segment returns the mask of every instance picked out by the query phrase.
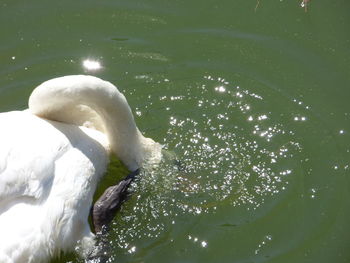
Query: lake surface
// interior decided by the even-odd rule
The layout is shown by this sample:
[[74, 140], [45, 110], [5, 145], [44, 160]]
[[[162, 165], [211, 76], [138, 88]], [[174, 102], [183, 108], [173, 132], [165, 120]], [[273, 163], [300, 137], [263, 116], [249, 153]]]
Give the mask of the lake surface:
[[[250, 1], [244, 0], [198, 1], [150, 1], [30, 1], [0, 0], [0, 112], [26, 108], [28, 96], [36, 85], [54, 77], [73, 74], [90, 74], [111, 81], [125, 94], [134, 113], [138, 125], [145, 135], [163, 144], [168, 156], [161, 165], [143, 174], [133, 187], [134, 193], [115, 219], [109, 236], [110, 246], [109, 262], [193, 263], [200, 262], [241, 263], [350, 262], [350, 192], [350, 1], [311, 0], [306, 13], [299, 1]], [[119, 180], [126, 172], [113, 162], [101, 189]], [[73, 255], [67, 255], [54, 262], [82, 262]], [[174, 156], [180, 161], [173, 163]]]

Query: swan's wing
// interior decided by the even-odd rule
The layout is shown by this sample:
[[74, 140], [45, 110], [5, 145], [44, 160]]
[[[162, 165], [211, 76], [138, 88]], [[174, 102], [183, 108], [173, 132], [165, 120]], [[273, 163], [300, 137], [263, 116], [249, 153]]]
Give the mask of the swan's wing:
[[55, 174], [55, 162], [65, 150], [68, 141], [59, 136], [53, 127], [48, 123], [36, 117], [24, 112], [0, 113], [0, 123], [1, 127], [0, 132], [0, 202], [5, 202], [17, 197], [28, 197], [38, 199], [45, 195], [49, 190]]
[[53, 156], [48, 155], [44, 158], [27, 151], [18, 151], [18, 149], [10, 147], [0, 149], [0, 165], [1, 169], [0, 176], [0, 200], [2, 201], [15, 198], [19, 196], [23, 196], [39, 198], [44, 194], [43, 189], [52, 182], [54, 175]]

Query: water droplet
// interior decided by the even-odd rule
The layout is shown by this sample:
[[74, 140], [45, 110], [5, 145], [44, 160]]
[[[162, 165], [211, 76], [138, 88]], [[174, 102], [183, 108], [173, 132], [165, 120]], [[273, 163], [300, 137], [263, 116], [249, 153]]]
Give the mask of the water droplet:
[[131, 254], [136, 252], [136, 247], [134, 246], [132, 247], [127, 251]]
[[317, 198], [316, 197], [316, 192], [317, 192], [315, 188], [311, 188], [310, 191], [311, 195], [310, 193], [310, 198], [313, 199]]
[[262, 116], [258, 116], [258, 120], [266, 120], [268, 118], [267, 115], [260, 115]]
[[226, 90], [226, 88], [222, 86], [218, 86], [220, 87], [216, 87], [215, 90], [216, 91], [220, 92], [221, 93], [225, 92]]

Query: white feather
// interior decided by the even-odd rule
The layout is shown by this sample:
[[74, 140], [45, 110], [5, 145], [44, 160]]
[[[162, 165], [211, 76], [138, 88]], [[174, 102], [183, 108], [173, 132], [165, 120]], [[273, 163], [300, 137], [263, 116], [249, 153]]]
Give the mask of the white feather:
[[161, 157], [161, 148], [159, 144], [143, 136], [136, 127], [131, 111], [124, 96], [110, 83], [91, 76], [66, 76], [45, 82], [34, 90], [29, 100], [29, 110], [0, 113], [0, 263], [37, 263], [46, 262], [63, 251], [73, 250], [80, 242], [83, 253], [87, 253], [94, 244], [94, 236], [89, 228], [88, 217], [94, 192], [99, 179], [104, 173], [108, 164], [110, 151], [117, 155], [132, 171], [146, 162], [158, 162]]

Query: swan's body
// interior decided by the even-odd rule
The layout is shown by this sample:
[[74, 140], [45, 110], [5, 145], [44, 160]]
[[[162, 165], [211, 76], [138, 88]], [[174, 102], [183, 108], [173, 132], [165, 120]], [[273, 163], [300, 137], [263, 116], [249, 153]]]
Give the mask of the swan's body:
[[73, 250], [79, 243], [83, 251], [88, 251], [94, 243], [88, 222], [88, 217], [94, 192], [99, 179], [105, 172], [109, 159], [109, 153], [113, 152], [132, 170], [137, 169], [147, 159], [160, 159], [160, 145], [142, 136], [135, 124], [129, 107], [124, 97], [112, 84], [90, 76], [68, 76], [47, 81], [34, 90], [29, 101], [29, 110], [3, 113], [0, 116], [0, 263], [38, 263], [45, 262], [62, 251]]

